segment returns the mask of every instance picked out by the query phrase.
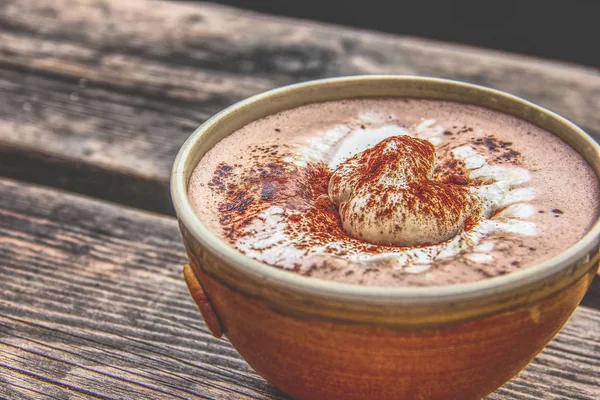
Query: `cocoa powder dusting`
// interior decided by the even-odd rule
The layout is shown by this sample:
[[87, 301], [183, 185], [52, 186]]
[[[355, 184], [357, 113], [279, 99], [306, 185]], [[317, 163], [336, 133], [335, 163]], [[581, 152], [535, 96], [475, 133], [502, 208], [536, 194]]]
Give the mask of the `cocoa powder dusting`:
[[[282, 157], [271, 157], [269, 153], [272, 149], [259, 148], [256, 152], [262, 155], [250, 169], [243, 169], [224, 164], [218, 166], [209, 185], [212, 190], [222, 195], [224, 199], [218, 206], [224, 236], [232, 243], [252, 233], [245, 230], [257, 216], [273, 206], [281, 207], [286, 221], [284, 231], [290, 237], [294, 238], [293, 246], [300, 250], [307, 250], [316, 246], [323, 247], [323, 252], [338, 255], [350, 253], [383, 253], [403, 248], [398, 246], [377, 245], [349, 236], [343, 228], [337, 207], [328, 197], [328, 186], [333, 172], [323, 163], [310, 163], [305, 167], [299, 167], [282, 161]], [[451, 218], [467, 205], [465, 168], [462, 162], [454, 160], [438, 167], [434, 180], [417, 180], [409, 183], [405, 199], [416, 212], [425, 212], [440, 218]], [[365, 184], [376, 178], [383, 168], [389, 168], [399, 152], [378, 153], [367, 150], [362, 155], [361, 165], [364, 169], [361, 180]], [[435, 159], [435, 148], [428, 142], [407, 137], [398, 137], [403, 147], [419, 154], [415, 159], [421, 160], [426, 159], [433, 163]], [[410, 166], [416, 176], [426, 175], [429, 165], [417, 162]], [[379, 212], [383, 215], [395, 212], [392, 208], [382, 208]], [[464, 229], [470, 229], [477, 221], [468, 221]], [[344, 242], [344, 249], [330, 245], [337, 242]], [[383, 194], [394, 188], [381, 188]], [[427, 200], [432, 197], [438, 199], [438, 203]]]
[[[288, 163], [273, 161], [264, 165], [258, 164], [252, 168], [256, 175], [241, 174], [237, 176], [230, 173], [227, 165], [219, 166], [211, 182], [211, 189], [224, 195], [224, 201], [219, 204], [220, 222], [223, 227], [226, 238], [232, 243], [246, 235], [243, 228], [251, 223], [252, 219], [271, 207], [276, 206], [283, 208], [288, 222], [285, 227], [286, 233], [301, 238], [293, 245], [300, 250], [341, 240], [351, 240], [342, 228], [337, 208], [327, 196], [327, 188], [332, 173], [324, 163], [312, 163], [301, 169]], [[235, 180], [236, 190], [225, 190], [226, 182]], [[360, 247], [370, 245], [362, 242]]]
[[463, 160], [451, 159], [446, 159], [442, 162], [437, 164], [434, 170], [434, 180], [445, 183], [465, 184], [463, 185], [469, 184], [468, 174], [466, 166]]
[[512, 149], [513, 142], [503, 141], [497, 138], [493, 135], [489, 135], [483, 138], [478, 138], [472, 141], [472, 144], [475, 148], [482, 147], [486, 150], [486, 153], [490, 154], [489, 159], [490, 162], [502, 164], [503, 163], [509, 163], [514, 164], [520, 162], [521, 153]]

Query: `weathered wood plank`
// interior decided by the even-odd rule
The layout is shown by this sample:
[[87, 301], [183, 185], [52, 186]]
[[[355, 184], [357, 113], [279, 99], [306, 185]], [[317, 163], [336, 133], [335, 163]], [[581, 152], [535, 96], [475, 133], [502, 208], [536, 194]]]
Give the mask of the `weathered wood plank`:
[[[54, 398], [219, 398], [245, 398], [268, 399], [285, 397], [255, 374], [226, 341], [213, 338], [201, 320], [181, 277], [181, 265], [185, 260], [176, 222], [173, 218], [156, 215], [4, 179], [0, 181], [0, 238], [0, 292], [0, 395], [15, 398]], [[495, 400], [541, 398], [597, 399], [600, 394], [600, 377], [595, 373], [600, 367], [600, 311], [580, 307], [566, 327], [526, 370], [490, 397]]]
[[17, 390], [19, 385], [31, 391], [42, 385], [42, 391], [63, 398], [66, 392], [101, 398], [277, 398], [282, 397], [248, 367], [227, 342], [214, 339], [200, 320], [181, 277], [181, 265], [185, 258], [174, 219], [141, 213], [24, 185], [5, 181], [1, 185], [0, 271], [1, 286], [0, 315], [0, 382], [10, 382], [9, 390]]
[[[25, 377], [17, 371], [13, 371], [10, 381], [6, 381], [4, 377], [0, 377], [0, 393], [8, 399], [32, 400], [43, 399], [41, 400], [54, 399], [61, 399], [61, 391], [64, 395], [64, 389], [59, 389], [54, 385], [41, 382], [35, 378]], [[77, 393], [71, 393], [70, 398], [78, 400], [85, 398]], [[8, 369], [4, 366], [0, 366], [0, 372], [3, 368]]]
[[[177, 149], [194, 128], [216, 111], [249, 95], [286, 83], [339, 75], [382, 73], [416, 74], [458, 79], [503, 89], [544, 105], [574, 120], [595, 135], [600, 135], [600, 74], [597, 70], [410, 38], [387, 35], [294, 20], [270, 17], [208, 4], [184, 4], [175, 2], [134, 0], [125, 2], [116, 0], [5, 0], [0, 6], [0, 166], [4, 175], [55, 186], [159, 212], [172, 213], [167, 191], [169, 169]], [[102, 191], [87, 184], [89, 178], [102, 182]]]

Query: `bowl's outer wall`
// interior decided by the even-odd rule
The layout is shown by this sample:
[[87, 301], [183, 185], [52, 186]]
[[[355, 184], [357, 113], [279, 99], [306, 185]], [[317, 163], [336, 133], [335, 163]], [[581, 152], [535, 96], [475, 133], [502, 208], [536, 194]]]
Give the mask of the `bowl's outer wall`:
[[284, 314], [272, 308], [259, 298], [247, 296], [206, 274], [203, 265], [218, 265], [224, 263], [215, 255], [199, 249], [196, 244], [189, 242], [190, 236], [184, 235], [192, 268], [201, 284], [228, 339], [249, 364], [264, 378], [285, 392], [299, 399], [480, 399], [505, 383], [529, 363], [564, 325], [580, 301], [595, 275], [598, 265], [597, 256], [589, 261], [589, 272], [569, 287], [526, 307], [520, 307], [453, 326], [410, 331], [363, 323], [354, 324], [337, 320], [314, 318], [308, 319]]

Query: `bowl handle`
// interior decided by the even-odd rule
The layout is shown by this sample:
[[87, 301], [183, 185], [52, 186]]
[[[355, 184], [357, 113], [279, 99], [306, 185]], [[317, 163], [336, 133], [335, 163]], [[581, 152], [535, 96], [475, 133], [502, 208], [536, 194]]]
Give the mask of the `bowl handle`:
[[205, 322], [213, 336], [217, 338], [220, 338], [224, 332], [222, 325], [215, 311], [202, 286], [192, 268], [189, 264], [185, 264], [183, 268], [184, 277], [192, 297], [199, 309]]

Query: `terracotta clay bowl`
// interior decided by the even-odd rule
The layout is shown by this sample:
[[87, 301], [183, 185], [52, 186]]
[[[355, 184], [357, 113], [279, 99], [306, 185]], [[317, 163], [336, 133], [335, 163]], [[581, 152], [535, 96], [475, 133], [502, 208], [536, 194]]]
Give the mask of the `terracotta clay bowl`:
[[195, 215], [187, 198], [187, 183], [193, 169], [201, 157], [218, 141], [248, 123], [265, 116], [308, 103], [362, 97], [409, 97], [458, 101], [495, 109], [531, 122], [555, 134], [581, 154], [600, 176], [600, 153], [598, 145], [579, 128], [558, 115], [511, 95], [474, 85], [431, 78], [396, 76], [364, 76], [315, 81], [273, 90], [238, 103], [215, 116], [198, 128], [183, 146], [173, 167], [172, 194], [190, 264], [184, 267], [184, 275], [192, 295], [212, 333], [219, 338], [223, 333], [249, 364], [268, 381], [293, 397], [307, 399], [480, 399], [509, 380], [529, 363], [563, 326], [577, 306], [598, 269], [600, 225], [597, 221], [586, 235], [561, 254], [540, 264], [506, 275], [472, 283], [434, 287], [390, 288], [344, 284], [297, 275], [248, 258], [211, 232]]

